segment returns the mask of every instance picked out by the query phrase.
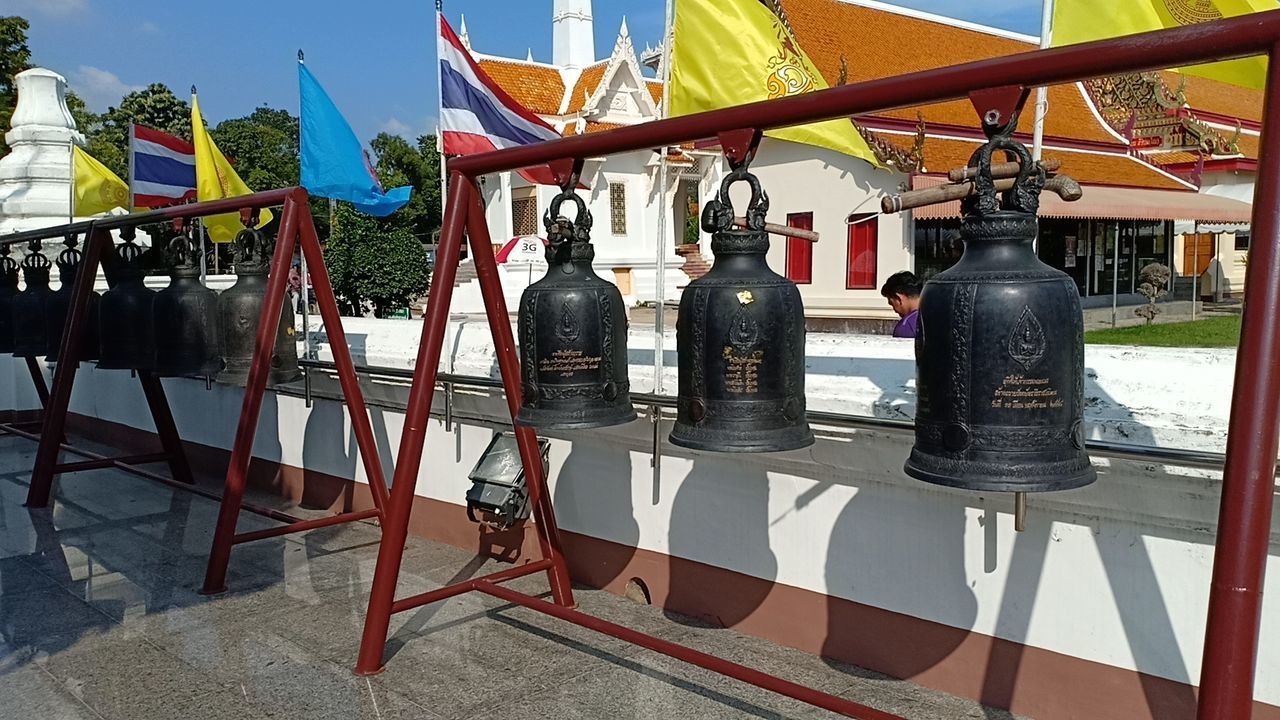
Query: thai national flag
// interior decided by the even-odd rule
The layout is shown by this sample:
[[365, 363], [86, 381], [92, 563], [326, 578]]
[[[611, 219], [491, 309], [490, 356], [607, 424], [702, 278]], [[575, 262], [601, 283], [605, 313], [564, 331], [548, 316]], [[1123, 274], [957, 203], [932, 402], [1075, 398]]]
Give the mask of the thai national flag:
[[[483, 71], [463, 46], [457, 35], [441, 14], [439, 18], [440, 33], [438, 48], [440, 67], [441, 108], [440, 125], [444, 154], [449, 155], [468, 155], [558, 139], [562, 136], [553, 127], [516, 101]], [[530, 168], [519, 172], [529, 182], [556, 185], [547, 168]]]
[[187, 202], [196, 199], [196, 168], [195, 151], [192, 144], [177, 137], [139, 125], [130, 124], [129, 169], [130, 190], [135, 208], [158, 208]]

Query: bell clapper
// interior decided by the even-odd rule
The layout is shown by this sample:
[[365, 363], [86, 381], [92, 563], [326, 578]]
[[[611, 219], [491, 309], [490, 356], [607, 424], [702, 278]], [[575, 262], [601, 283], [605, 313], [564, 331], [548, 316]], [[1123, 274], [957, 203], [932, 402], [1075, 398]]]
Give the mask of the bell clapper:
[[1026, 492], [1016, 492], [1014, 495], [1014, 519], [1016, 532], [1024, 532], [1026, 528], [1027, 496]]

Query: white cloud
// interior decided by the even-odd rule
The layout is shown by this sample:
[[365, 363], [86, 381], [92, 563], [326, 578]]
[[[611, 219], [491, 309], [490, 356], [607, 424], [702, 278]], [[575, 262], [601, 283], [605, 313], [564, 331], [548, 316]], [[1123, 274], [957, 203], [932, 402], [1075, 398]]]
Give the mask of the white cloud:
[[144, 34], [159, 34], [161, 31], [159, 26], [150, 21], [144, 21], [138, 28], [139, 31]]
[[124, 96], [132, 92], [143, 89], [143, 86], [129, 85], [112, 72], [91, 66], [81, 65], [73, 75], [70, 84], [72, 88], [86, 103], [90, 108], [96, 111], [104, 110], [109, 106], [116, 106]]
[[86, 10], [88, 6], [87, 0], [0, 0], [0, 14], [18, 14], [34, 12], [49, 16], [62, 17], [80, 13]]
[[414, 131], [411, 126], [395, 117], [391, 117], [380, 126], [379, 131], [394, 135], [399, 135], [408, 138], [412, 137]]

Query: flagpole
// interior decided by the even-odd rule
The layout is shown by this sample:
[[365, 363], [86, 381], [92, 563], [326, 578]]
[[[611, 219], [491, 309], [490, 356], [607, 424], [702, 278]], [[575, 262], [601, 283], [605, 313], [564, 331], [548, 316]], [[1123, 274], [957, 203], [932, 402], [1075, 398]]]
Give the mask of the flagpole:
[[[658, 236], [656, 262], [655, 303], [656, 307], [655, 320], [654, 393], [661, 396], [664, 390], [664, 376], [665, 284], [667, 241], [667, 188], [669, 169], [666, 147], [661, 147], [658, 171], [659, 196], [658, 219]], [[669, 109], [670, 69], [673, 39], [673, 24], [674, 0], [666, 0], [664, 19], [664, 34], [661, 67], [663, 93], [660, 108], [660, 119], [666, 119]]]
[[[444, 151], [444, 138], [438, 121], [436, 126], [437, 152], [439, 160], [440, 203], [441, 223], [443, 224], [444, 211], [447, 205], [448, 185], [446, 157]], [[436, 18], [437, 62], [437, 71], [439, 74], [439, 44], [442, 33], [442, 26], [443, 0], [436, 0]], [[442, 83], [438, 76], [437, 89], [437, 98], [438, 118], [443, 113], [443, 94]]]
[[[1032, 159], [1038, 161], [1042, 158], [1044, 126], [1048, 108], [1047, 86], [1039, 86], [1036, 91], [1035, 118], [1033, 137]], [[1040, 48], [1044, 49], [1050, 47], [1052, 39], [1052, 25], [1055, 0], [1044, 0], [1042, 8], [1042, 21], [1040, 37]]]
[[127, 210], [132, 213], [136, 207], [135, 202], [134, 182], [135, 168], [134, 139], [135, 131], [134, 124], [131, 120], [128, 125], [128, 143], [127, 147], [128, 157], [128, 164], [127, 168], [128, 172], [129, 206]]

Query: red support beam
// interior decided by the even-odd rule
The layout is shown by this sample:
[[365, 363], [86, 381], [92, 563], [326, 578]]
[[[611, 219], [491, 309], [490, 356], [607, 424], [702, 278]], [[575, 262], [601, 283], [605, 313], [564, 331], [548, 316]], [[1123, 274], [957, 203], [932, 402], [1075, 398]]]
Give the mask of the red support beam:
[[1280, 428], [1280, 296], [1280, 157], [1280, 36], [1268, 63], [1259, 164], [1263, 169], [1255, 188], [1245, 304], [1233, 392], [1200, 687], [1198, 720], [1240, 720], [1251, 717], [1262, 604], [1262, 592], [1269, 544]]

